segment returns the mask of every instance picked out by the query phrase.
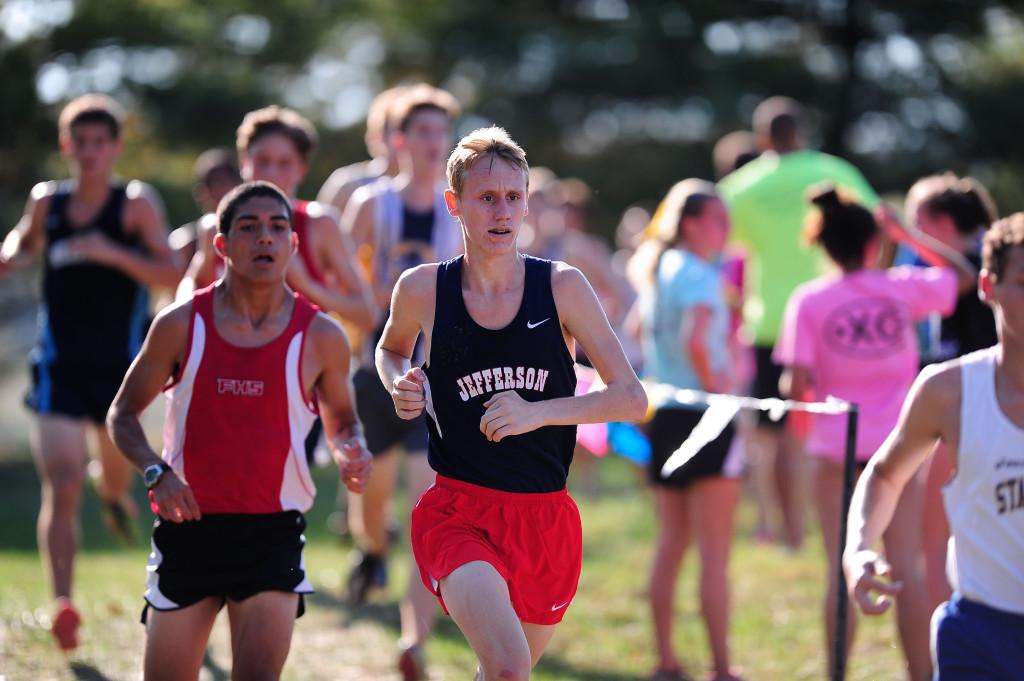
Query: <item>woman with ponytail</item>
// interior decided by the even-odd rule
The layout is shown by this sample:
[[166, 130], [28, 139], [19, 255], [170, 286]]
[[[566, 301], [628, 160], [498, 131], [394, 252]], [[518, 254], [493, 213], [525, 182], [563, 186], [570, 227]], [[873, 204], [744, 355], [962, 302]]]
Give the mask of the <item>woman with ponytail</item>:
[[[898, 267], [886, 270], [874, 269], [880, 243], [881, 229], [870, 211], [828, 186], [813, 189], [809, 200], [816, 208], [805, 225], [805, 240], [823, 248], [836, 270], [799, 287], [789, 300], [774, 359], [786, 367], [780, 386], [783, 394], [820, 399], [832, 396], [860, 405], [856, 455], [862, 468], [897, 423], [900, 407], [917, 373], [919, 358], [914, 324], [933, 312], [947, 315], [953, 310], [960, 286], [975, 279], [977, 273], [956, 251], [926, 235], [887, 224], [901, 241], [911, 241], [946, 267]], [[920, 563], [920, 521], [923, 481], [914, 490], [906, 489], [883, 541], [894, 582], [902, 585], [896, 600], [897, 624], [911, 680], [931, 679], [929, 644], [929, 606]], [[834, 649], [836, 584], [845, 434], [845, 416], [813, 415], [806, 448], [815, 465], [813, 494], [828, 560], [828, 585], [825, 604], [826, 646], [830, 658]], [[855, 625], [851, 611], [847, 631], [851, 643]]]
[[[685, 552], [695, 536], [700, 555], [700, 600], [714, 667], [712, 678], [721, 681], [737, 679], [730, 667], [728, 643], [729, 593], [727, 574], [734, 513], [739, 496], [743, 461], [732, 424], [702, 450], [701, 455], [666, 479], [661, 476], [661, 468], [670, 455], [687, 439], [703, 412], [672, 402], [657, 403], [649, 427], [652, 455], [649, 469], [660, 531], [648, 588], [659, 663], [651, 679], [670, 681], [686, 678], [672, 647], [672, 627], [675, 586]], [[651, 249], [646, 290], [638, 303], [642, 319], [645, 367], [651, 378], [677, 387], [725, 393], [731, 390], [730, 319], [718, 262], [729, 233], [729, 213], [711, 183], [689, 178], [672, 187], [657, 215], [658, 246]]]
[[[995, 204], [986, 188], [971, 177], [960, 178], [948, 172], [919, 179], [908, 192], [905, 211], [908, 224], [959, 252], [977, 269], [981, 266], [980, 246], [983, 235], [998, 216]], [[977, 281], [969, 281], [962, 290], [953, 313], [944, 319], [934, 314], [922, 324], [922, 365], [947, 361], [994, 345], [998, 342], [992, 308], [979, 298]], [[924, 506], [922, 538], [927, 586], [931, 604], [936, 607], [950, 598], [951, 590], [946, 574], [946, 554], [950, 533], [940, 489], [952, 478], [953, 468], [951, 458], [940, 453], [929, 460]], [[895, 215], [889, 212], [879, 215], [884, 222], [895, 222]], [[929, 261], [927, 252], [913, 254], [920, 260]]]

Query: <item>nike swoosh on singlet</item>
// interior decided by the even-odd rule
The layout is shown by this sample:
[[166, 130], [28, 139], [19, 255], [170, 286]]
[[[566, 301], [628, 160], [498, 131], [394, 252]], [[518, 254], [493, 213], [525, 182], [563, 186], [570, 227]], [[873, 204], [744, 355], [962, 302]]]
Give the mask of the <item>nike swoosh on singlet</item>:
[[528, 329], [533, 329], [542, 324], [550, 320], [550, 317], [536, 323], [529, 322], [528, 320], [527, 325]]

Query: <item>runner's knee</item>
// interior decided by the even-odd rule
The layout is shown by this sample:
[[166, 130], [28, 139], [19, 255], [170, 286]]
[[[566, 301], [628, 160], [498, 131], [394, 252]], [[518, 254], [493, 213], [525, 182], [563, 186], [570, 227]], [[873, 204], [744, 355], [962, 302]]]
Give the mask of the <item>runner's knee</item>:
[[508, 649], [499, 652], [489, 659], [482, 660], [484, 671], [484, 678], [489, 680], [493, 678], [502, 681], [527, 681], [530, 675], [531, 665], [531, 660], [528, 652], [516, 651]]

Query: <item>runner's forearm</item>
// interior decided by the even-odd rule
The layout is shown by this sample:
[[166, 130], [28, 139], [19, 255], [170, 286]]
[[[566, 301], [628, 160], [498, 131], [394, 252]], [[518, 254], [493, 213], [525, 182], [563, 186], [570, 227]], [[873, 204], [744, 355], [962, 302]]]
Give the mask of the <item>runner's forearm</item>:
[[411, 367], [411, 359], [399, 354], [378, 346], [375, 355], [375, 362], [378, 375], [387, 389], [394, 384], [395, 380], [404, 375]]
[[542, 401], [544, 425], [572, 425], [618, 421], [634, 422], [642, 420], [647, 411], [647, 397], [639, 381], [622, 384], [613, 384], [588, 394]]
[[110, 265], [120, 270], [136, 281], [146, 286], [173, 288], [178, 284], [181, 274], [172, 258], [162, 259], [139, 255], [122, 247], [115, 247]]
[[162, 459], [150, 446], [137, 414], [125, 412], [115, 403], [108, 412], [106, 420], [107, 430], [113, 442], [124, 455], [140, 472], [150, 465], [162, 463]]
[[311, 280], [304, 283], [301, 292], [325, 311], [333, 312], [365, 331], [372, 331], [377, 323], [377, 313], [369, 300], [360, 293], [345, 294], [331, 289]]
[[902, 490], [880, 473], [873, 463], [869, 465], [855, 489], [850, 508], [846, 552], [851, 553], [872, 548], [877, 545], [892, 518]]

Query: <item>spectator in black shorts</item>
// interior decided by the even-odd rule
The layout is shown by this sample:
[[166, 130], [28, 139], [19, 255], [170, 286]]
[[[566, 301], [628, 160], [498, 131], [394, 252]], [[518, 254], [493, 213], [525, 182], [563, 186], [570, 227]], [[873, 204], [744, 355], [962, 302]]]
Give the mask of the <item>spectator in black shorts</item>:
[[[740, 443], [731, 424], [681, 468], [666, 477], [662, 472], [663, 465], [690, 435], [705, 411], [668, 400], [655, 400], [656, 409], [648, 430], [652, 454], [648, 475], [653, 486], [659, 527], [658, 542], [650, 577], [649, 595], [655, 632], [658, 663], [652, 678], [662, 681], [673, 681], [686, 678], [671, 644], [675, 585], [685, 552], [695, 535], [700, 546], [700, 602], [711, 650], [714, 680], [733, 680], [728, 643], [728, 560], [735, 512], [744, 465]], [[649, 274], [649, 285], [638, 302], [644, 329], [644, 366], [655, 380], [681, 388], [729, 393], [733, 387], [730, 314], [725, 298], [723, 274], [714, 263], [724, 247], [729, 229], [729, 214], [711, 183], [691, 179], [676, 183], [661, 206], [657, 225], [660, 248]]]

